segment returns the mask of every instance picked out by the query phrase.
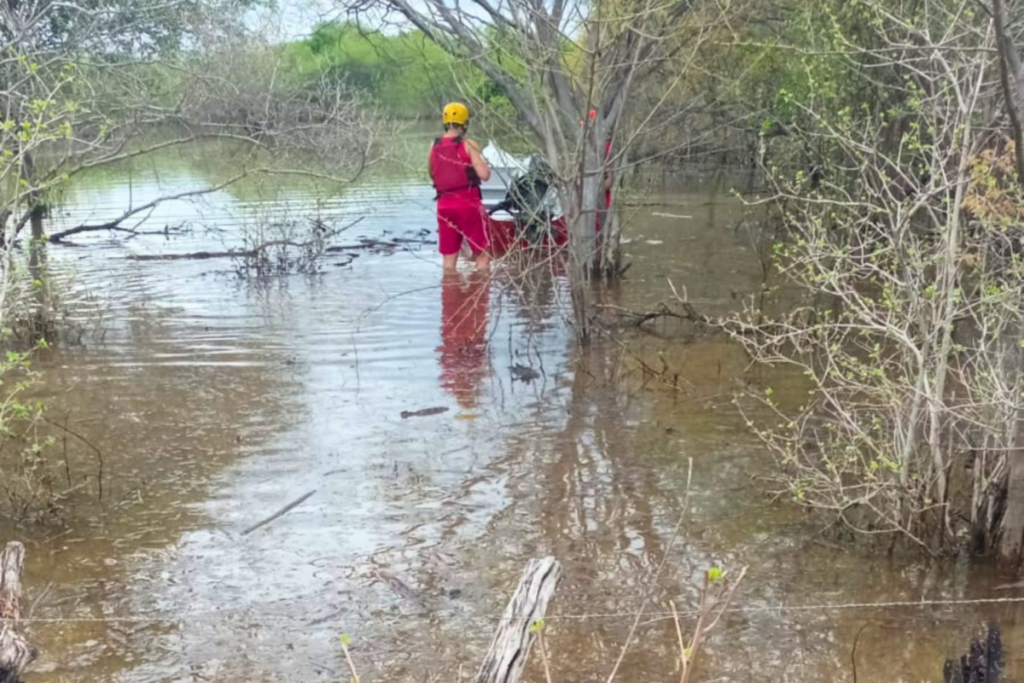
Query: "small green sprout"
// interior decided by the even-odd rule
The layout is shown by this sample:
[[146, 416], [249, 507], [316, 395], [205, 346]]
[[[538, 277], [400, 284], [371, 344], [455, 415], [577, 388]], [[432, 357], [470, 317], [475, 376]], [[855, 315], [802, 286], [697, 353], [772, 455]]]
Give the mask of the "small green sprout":
[[719, 582], [723, 580], [725, 574], [724, 570], [720, 567], [713, 567], [708, 570], [707, 574], [707, 578], [710, 583], [715, 583]]
[[538, 634], [543, 631], [545, 627], [545, 623], [543, 619], [537, 619], [532, 622], [530, 628], [530, 632], [533, 634]]

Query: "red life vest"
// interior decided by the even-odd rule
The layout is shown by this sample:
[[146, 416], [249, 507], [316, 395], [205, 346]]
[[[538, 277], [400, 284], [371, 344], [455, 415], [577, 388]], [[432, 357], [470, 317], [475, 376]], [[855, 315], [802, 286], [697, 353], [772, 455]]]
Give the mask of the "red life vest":
[[455, 137], [443, 137], [436, 139], [431, 150], [429, 165], [437, 200], [447, 204], [462, 203], [479, 203], [481, 198], [480, 181], [472, 165], [472, 160], [460, 135]]

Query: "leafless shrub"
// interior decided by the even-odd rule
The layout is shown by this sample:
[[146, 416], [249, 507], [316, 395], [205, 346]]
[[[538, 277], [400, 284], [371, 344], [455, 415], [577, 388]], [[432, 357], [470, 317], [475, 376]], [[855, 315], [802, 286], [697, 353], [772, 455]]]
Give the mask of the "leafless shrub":
[[768, 318], [758, 304], [721, 323], [761, 364], [793, 366], [807, 378], [809, 394], [796, 412], [781, 409], [770, 387], [758, 398], [777, 414], [775, 422], [750, 422], [782, 465], [781, 488], [798, 502], [861, 534], [903, 536], [933, 553], [970, 533], [979, 547], [989, 546], [1010, 521], [1005, 510], [1008, 461], [1019, 446], [1020, 356], [1024, 290], [1019, 222], [1003, 210], [982, 210], [1000, 197], [1015, 205], [1022, 199], [1008, 168], [999, 169], [1006, 148], [987, 117], [1000, 93], [991, 22], [961, 14], [953, 2], [928, 4], [948, 33], [937, 34], [916, 15], [877, 6], [877, 39], [887, 46], [885, 59], [850, 42], [850, 51], [869, 68], [891, 69], [893, 94], [904, 103], [900, 115], [890, 118], [848, 112], [841, 118], [821, 118], [810, 103], [798, 103], [819, 127], [814, 140], [834, 151], [839, 161], [812, 185], [806, 176], [767, 169], [787, 231], [774, 246], [774, 266], [786, 281], [797, 284], [806, 296], [787, 314]]
[[277, 216], [273, 217], [257, 217], [241, 226], [244, 246], [233, 259], [235, 274], [242, 280], [262, 281], [270, 278], [295, 274], [314, 275], [321, 273], [323, 258], [332, 238], [347, 229], [348, 225], [340, 225], [335, 221], [318, 216], [297, 219]]
[[[139, 227], [161, 202], [191, 198], [219, 191], [253, 176], [303, 179], [334, 188], [354, 181], [377, 156], [382, 117], [347, 88], [325, 79], [299, 83], [282, 76], [280, 49], [246, 30], [241, 19], [245, 4], [231, 0], [135, 3], [122, 0], [45, 1], [29, 3], [0, 3], [0, 182], [0, 266], [5, 274], [4, 283], [15, 287], [8, 300], [25, 302], [24, 292], [33, 292], [32, 307], [20, 307], [19, 312], [34, 311], [31, 326], [12, 320], [6, 327], [36, 328], [35, 338], [55, 339], [54, 326], [60, 321], [58, 288], [48, 268], [46, 244], [63, 242], [83, 233], [99, 231], [136, 236], [147, 233]], [[215, 140], [227, 149], [228, 177], [203, 187], [160, 197], [141, 205], [126, 205], [122, 213], [101, 223], [76, 225], [47, 234], [47, 213], [73, 178], [105, 166], [127, 162]], [[20, 267], [14, 253], [21, 243], [28, 255], [26, 268]]]

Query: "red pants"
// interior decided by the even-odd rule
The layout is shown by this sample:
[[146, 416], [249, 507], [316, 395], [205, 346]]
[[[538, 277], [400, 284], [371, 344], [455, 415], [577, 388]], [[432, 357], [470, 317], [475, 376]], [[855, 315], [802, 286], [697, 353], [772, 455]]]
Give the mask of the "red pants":
[[487, 218], [482, 204], [445, 206], [439, 204], [437, 211], [438, 220], [439, 250], [442, 255], [450, 255], [457, 254], [461, 248], [464, 239], [466, 239], [474, 256], [486, 250], [490, 246], [486, 229]]

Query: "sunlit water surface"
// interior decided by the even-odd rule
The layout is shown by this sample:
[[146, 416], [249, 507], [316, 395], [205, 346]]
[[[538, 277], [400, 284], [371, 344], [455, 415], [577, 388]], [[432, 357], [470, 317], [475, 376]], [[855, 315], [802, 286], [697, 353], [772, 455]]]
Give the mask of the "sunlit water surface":
[[[68, 528], [2, 529], [28, 543], [29, 635], [42, 652], [28, 682], [117, 681], [341, 681], [349, 677], [338, 640], [345, 633], [364, 680], [415, 681], [471, 676], [527, 559], [554, 554], [566, 568], [546, 625], [554, 681], [604, 681], [645, 598], [651, 599], [619, 674], [621, 681], [671, 681], [677, 674], [677, 638], [667, 602], [676, 602], [686, 628], [704, 569], [750, 567], [739, 598], [702, 653], [699, 680], [840, 681], [873, 681], [939, 680], [943, 658], [959, 653], [987, 618], [1002, 622], [1013, 674], [1021, 635], [1018, 605], [828, 607], [853, 603], [1015, 597], [993, 589], [1001, 578], [965, 562], [934, 563], [839, 547], [784, 503], [770, 503], [757, 476], [772, 472], [769, 456], [747, 431], [730, 398], [749, 360], [733, 345], [654, 321], [651, 335], [620, 330], [585, 353], [577, 352], [565, 316], [565, 282], [557, 264], [502, 264], [490, 282], [468, 274], [443, 279], [430, 237], [434, 226], [432, 192], [422, 181], [380, 175], [343, 192], [270, 180], [156, 208], [141, 229], [170, 231], [168, 237], [89, 234], [50, 251], [57, 271], [68, 277], [83, 326], [82, 346], [61, 348], [42, 363], [51, 415], [88, 440], [69, 439], [71, 484], [87, 483], [69, 502]], [[731, 309], [760, 284], [749, 213], [712, 178], [688, 179], [682, 191], [648, 194], [629, 214], [628, 280], [601, 298], [612, 321], [616, 307], [645, 311], [671, 296], [668, 279], [708, 312]], [[362, 219], [330, 242], [355, 246], [361, 238], [410, 240], [397, 249], [338, 252], [326, 256], [318, 273], [254, 282], [238, 279], [231, 259], [140, 261], [128, 257], [232, 249], [257, 226], [312, 217], [340, 226]], [[88, 178], [69, 191], [49, 230], [104, 220], [159, 196], [202, 187], [212, 179], [200, 160], [183, 158]], [[316, 492], [291, 512], [247, 535], [244, 531], [310, 491]], [[677, 376], [671, 387], [640, 372], [637, 358]], [[683, 510], [691, 458], [690, 520], [672, 537]], [[803, 390], [800, 383], [781, 377], [780, 400]], [[403, 418], [402, 413], [437, 407], [445, 412]], [[533, 661], [528, 680], [543, 677]]]

